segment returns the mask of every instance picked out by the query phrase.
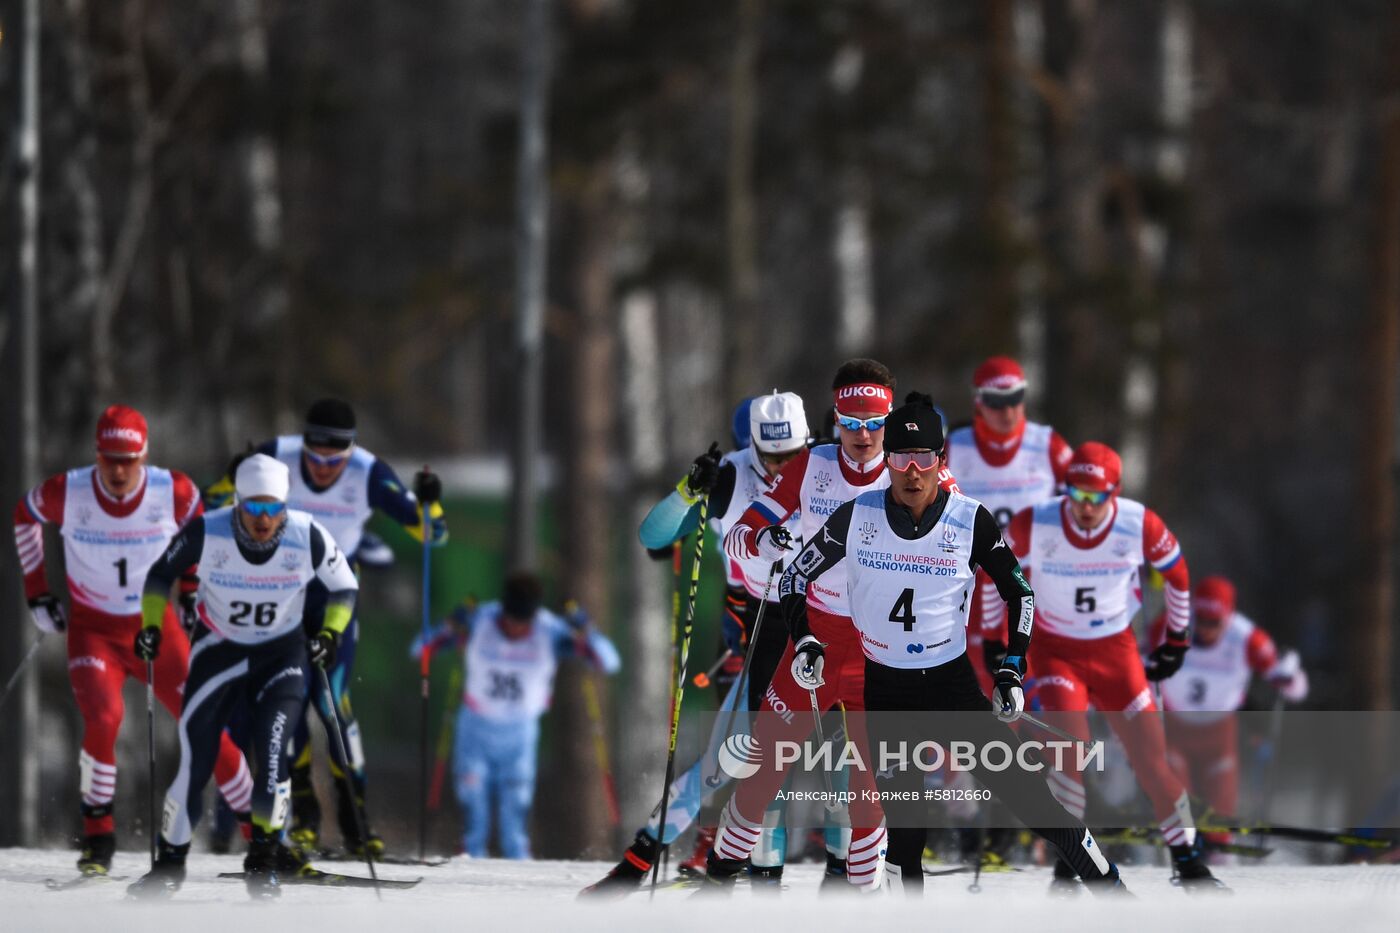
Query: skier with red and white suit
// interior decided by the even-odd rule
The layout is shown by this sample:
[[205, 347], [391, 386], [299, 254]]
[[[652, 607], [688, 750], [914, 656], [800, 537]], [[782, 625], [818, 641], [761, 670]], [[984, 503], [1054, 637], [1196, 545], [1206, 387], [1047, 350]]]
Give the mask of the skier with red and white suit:
[[[1065, 481], [1065, 472], [1073, 452], [1068, 443], [1050, 426], [1027, 421], [1025, 406], [1026, 380], [1020, 363], [1008, 356], [991, 356], [973, 371], [974, 412], [972, 424], [951, 430], [947, 442], [947, 460], [964, 494], [984, 504], [1004, 529], [1016, 512], [1053, 497]], [[993, 674], [1005, 656], [1007, 639], [1003, 604], [999, 598], [985, 606], [975, 599], [968, 627], [968, 653], [986, 663], [974, 665], [983, 691], [990, 693]], [[994, 586], [981, 591], [996, 596]]]
[[[816, 446], [802, 452], [785, 466], [766, 493], [755, 500], [724, 539], [725, 553], [733, 559], [777, 561], [791, 548], [791, 537], [782, 524], [793, 511], [801, 509], [802, 540], [809, 543], [833, 512], [862, 493], [886, 489], [890, 482], [882, 451], [885, 425], [894, 403], [894, 377], [884, 365], [869, 359], [853, 359], [840, 366], [832, 383], [839, 444]], [[824, 682], [816, 690], [816, 702], [823, 711], [842, 703], [847, 710], [864, 710], [865, 663], [860, 634], [850, 620], [845, 564], [839, 564], [806, 589], [807, 620], [811, 629], [802, 647], [824, 644]], [[723, 884], [733, 879], [729, 868], [749, 858], [760, 837], [765, 810], [785, 780], [785, 770], [765, 768], [739, 784], [724, 811], [716, 843], [708, 858], [708, 879]], [[764, 697], [754, 736], [768, 761], [778, 741], [801, 741], [811, 730], [809, 690], [797, 680], [795, 669], [809, 656], [790, 642]], [[859, 888], [872, 888], [882, 880], [884, 832], [851, 842], [847, 862], [847, 880]], [[867, 773], [858, 769], [851, 775], [853, 793], [874, 792]], [[941, 487], [957, 491], [952, 475], [940, 465], [938, 480]]]
[[[1296, 651], [1280, 653], [1268, 633], [1236, 610], [1236, 588], [1223, 576], [1210, 576], [1198, 581], [1193, 592], [1192, 646], [1177, 674], [1162, 683], [1162, 702], [1167, 711], [1168, 760], [1181, 779], [1218, 814], [1235, 815], [1238, 801], [1238, 730], [1235, 712], [1243, 706], [1252, 676], [1260, 675], [1278, 690], [1280, 700], [1299, 704], [1306, 698], [1310, 684]], [[1164, 613], [1153, 624], [1148, 643], [1155, 647], [1165, 639], [1166, 618]], [[1207, 835], [1208, 841], [1229, 842], [1229, 834]]]
[[[1148, 682], [1166, 679], [1178, 670], [1189, 646], [1190, 586], [1186, 561], [1175, 536], [1157, 514], [1139, 502], [1120, 497], [1121, 461], [1117, 453], [1103, 443], [1087, 442], [1076, 449], [1066, 472], [1067, 494], [1016, 513], [1005, 535], [1036, 591], [1036, 636], [1029, 653], [1030, 697], [1041, 710], [1073, 713], [1058, 722], [1087, 742], [1090, 736], [1086, 711], [1090, 704], [1108, 716], [1125, 747], [1139, 783], [1151, 801], [1164, 838], [1170, 848], [1176, 881], [1189, 890], [1223, 887], [1203, 861], [1186, 790], [1167, 764], [1164, 730]], [[1144, 562], [1156, 569], [1164, 579], [1166, 608], [1165, 637], [1143, 666], [1130, 625], [1141, 604], [1139, 574]], [[1086, 807], [1082, 773], [1049, 769], [1051, 788], [1069, 811], [1081, 817]], [[1066, 864], [1056, 862], [1056, 885], [1066, 886], [1074, 877]]]
[[[79, 760], [84, 841], [77, 867], [86, 875], [107, 875], [115, 848], [113, 805], [117, 773], [115, 746], [124, 711], [122, 688], [127, 676], [145, 681], [146, 667], [134, 654], [131, 642], [141, 627], [141, 595], [148, 571], [180, 529], [202, 512], [199, 490], [184, 473], [147, 465], [148, 430], [145, 418], [133, 408], [116, 404], [103, 412], [96, 429], [96, 463], [51, 476], [26, 494], [14, 511], [14, 531], [31, 618], [46, 635], [66, 632], [69, 679], [85, 726]], [[154, 664], [154, 692], [159, 702], [178, 718], [188, 665], [189, 641], [173, 606], [164, 615], [164, 638], [169, 647]], [[245, 759], [226, 734], [222, 736], [214, 773], [222, 795], [246, 826], [253, 784]], [[50, 592], [45, 572], [43, 524], [57, 525], [63, 540], [72, 619], [66, 619], [61, 602]], [[192, 574], [181, 581], [181, 613], [192, 613], [197, 580]]]

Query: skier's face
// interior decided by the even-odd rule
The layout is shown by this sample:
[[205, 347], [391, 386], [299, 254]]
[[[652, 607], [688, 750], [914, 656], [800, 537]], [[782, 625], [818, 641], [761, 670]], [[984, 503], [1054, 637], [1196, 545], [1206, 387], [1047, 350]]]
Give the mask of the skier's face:
[[[272, 539], [286, 519], [286, 508], [282, 508], [274, 514], [260, 512], [256, 514], [248, 509], [240, 507], [238, 511], [239, 518], [245, 530], [255, 541], [260, 543]], [[270, 496], [258, 496], [247, 500], [252, 503], [276, 503], [280, 504], [280, 500]]]
[[1098, 503], [1077, 499], [1072, 494], [1069, 498], [1069, 504], [1072, 517], [1076, 524], [1086, 531], [1091, 531], [1099, 526], [1105, 519], [1112, 508], [1113, 496], [1109, 495]]
[[805, 448], [800, 447], [790, 451], [775, 453], [760, 452], [758, 456], [766, 474], [770, 477], [776, 476], [789, 461], [799, 452]]
[[1224, 630], [1224, 620], [1218, 617], [1198, 612], [1196, 616], [1192, 632], [1193, 642], [1202, 647], [1207, 647], [1213, 645], [1220, 640]]
[[998, 434], [1010, 434], [1017, 430], [1025, 420], [1025, 406], [1024, 401], [1012, 406], [997, 407], [977, 401], [975, 405], [977, 412], [985, 424]]
[[509, 640], [514, 641], [524, 639], [531, 631], [532, 620], [527, 619], [523, 620], [502, 614], [499, 619], [499, 626], [503, 635]]
[[[839, 429], [840, 444], [847, 457], [858, 463], [865, 463], [883, 455], [884, 426], [872, 431], [865, 426], [858, 430], [854, 431], [843, 428]], [[864, 420], [881, 417], [889, 412], [870, 410], [841, 413]]]
[[936, 497], [939, 489], [938, 480], [939, 472], [944, 462], [942, 456], [935, 456], [933, 468], [926, 470], [922, 470], [913, 465], [902, 471], [889, 467], [892, 494], [897, 502], [918, 516]]
[[140, 482], [142, 475], [142, 469], [147, 459], [145, 454], [135, 457], [112, 457], [99, 453], [96, 463], [101, 483], [105, 490], [116, 497], [122, 497], [132, 492]]
[[326, 487], [332, 485], [344, 471], [350, 459], [352, 448], [338, 448], [314, 445], [307, 445], [303, 451], [303, 462], [310, 477], [317, 487]]

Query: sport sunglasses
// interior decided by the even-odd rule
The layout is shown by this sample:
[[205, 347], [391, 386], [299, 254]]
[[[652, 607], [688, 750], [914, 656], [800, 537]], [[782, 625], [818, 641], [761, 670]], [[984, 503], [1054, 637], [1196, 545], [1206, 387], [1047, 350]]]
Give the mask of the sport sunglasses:
[[934, 470], [938, 464], [938, 454], [930, 450], [925, 451], [901, 452], [887, 452], [887, 463], [890, 469], [901, 473], [906, 472], [912, 467], [919, 472], [928, 472]]
[[1095, 491], [1086, 490], [1073, 486], [1069, 486], [1067, 492], [1070, 498], [1075, 502], [1098, 505], [1107, 500], [1111, 494], [1113, 490]]
[[279, 501], [268, 502], [254, 501], [244, 501], [240, 505], [247, 513], [255, 517], [262, 516], [274, 517], [281, 514], [286, 509], [286, 503]]
[[863, 428], [872, 432], [880, 430], [885, 426], [887, 415], [864, 419], [843, 415], [838, 412], [836, 416], [836, 423], [844, 430], [856, 432]]
[[326, 455], [319, 454], [307, 448], [303, 448], [303, 453], [311, 463], [320, 466], [336, 466], [348, 460], [352, 452], [351, 448], [334, 454]]

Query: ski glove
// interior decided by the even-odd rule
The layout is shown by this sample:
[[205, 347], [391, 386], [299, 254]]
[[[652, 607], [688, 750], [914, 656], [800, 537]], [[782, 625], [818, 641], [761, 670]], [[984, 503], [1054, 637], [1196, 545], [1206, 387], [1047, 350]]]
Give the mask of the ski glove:
[[335, 664], [340, 638], [339, 634], [330, 630], [324, 629], [308, 640], [308, 653], [310, 662], [324, 671], [332, 668]]
[[983, 640], [983, 657], [987, 671], [994, 676], [1002, 664], [1007, 654], [1007, 645], [1001, 641]]
[[49, 634], [57, 634], [66, 630], [66, 619], [62, 605], [55, 597], [47, 592], [27, 601], [32, 620], [42, 633]]
[[1006, 656], [994, 674], [992, 709], [999, 720], [1009, 724], [1020, 718], [1024, 711], [1024, 695], [1022, 683], [1021, 658], [1014, 656]]
[[187, 635], [193, 634], [199, 622], [199, 618], [197, 610], [197, 592], [193, 591], [181, 592], [178, 598], [181, 623]]
[[806, 635], [797, 643], [791, 669], [792, 676], [800, 688], [814, 690], [824, 685], [823, 671], [824, 667], [824, 644], [819, 642], [814, 636]]
[[1152, 651], [1146, 665], [1147, 680], [1155, 682], [1169, 678], [1179, 670], [1183, 663], [1189, 642], [1168, 640]]
[[754, 545], [757, 551], [757, 555], [767, 562], [779, 562], [783, 559], [785, 552], [790, 551], [792, 538], [791, 534], [785, 526], [779, 525], [769, 525], [759, 530], [754, 539]]
[[439, 502], [442, 497], [442, 486], [440, 477], [425, 467], [414, 475], [414, 492], [419, 501], [425, 503]]
[[692, 505], [711, 491], [718, 477], [719, 466], [722, 455], [717, 443], [712, 442], [709, 449], [692, 463], [683, 484], [682, 496]]
[[162, 636], [161, 628], [154, 626], [144, 626], [135, 637], [133, 648], [136, 655], [142, 661], [151, 662], [157, 660]]

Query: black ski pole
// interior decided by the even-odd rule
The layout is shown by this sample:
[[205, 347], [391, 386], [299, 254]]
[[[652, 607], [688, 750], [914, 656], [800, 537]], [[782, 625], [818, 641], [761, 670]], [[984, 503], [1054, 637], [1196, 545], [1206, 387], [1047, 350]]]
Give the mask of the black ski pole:
[[[421, 512], [422, 542], [422, 573], [421, 616], [423, 647], [420, 664], [420, 729], [419, 832], [419, 862], [426, 862], [427, 806], [429, 761], [428, 749], [430, 690], [430, 670], [431, 654], [429, 650], [431, 611], [431, 544], [432, 538], [430, 518], [431, 507], [436, 498], [428, 483], [421, 480], [415, 483]], [[431, 475], [426, 463], [417, 477], [422, 478]]]
[[148, 730], [148, 763], [149, 777], [148, 800], [148, 816], [150, 823], [150, 844], [152, 869], [154, 869], [158, 856], [158, 841], [159, 828], [156, 821], [156, 777], [154, 723], [154, 661], [146, 660], [146, 707]]
[[740, 703], [744, 703], [747, 710], [746, 693], [750, 667], [754, 652], [754, 647], [759, 635], [773, 581], [781, 569], [781, 560], [772, 565], [766, 582], [762, 600], [756, 613], [753, 630], [750, 634], [741, 671], [735, 687], [735, 699], [729, 711], [724, 732], [726, 738], [731, 735], [736, 714]]
[[[676, 679], [672, 706], [667, 761], [659, 814], [659, 842], [664, 840], [670, 785], [674, 777], [675, 760], [680, 713], [687, 673], [689, 649], [694, 619], [696, 597], [701, 568], [705, 530], [708, 512], [708, 495], [700, 500], [695, 549], [688, 589], [686, 614], [680, 642], [679, 668]], [[660, 858], [653, 862], [650, 895], [654, 899], [660, 873]]]
[[0, 708], [2, 708], [13, 689], [37, 653], [45, 637], [45, 633], [40, 632], [38, 636], [16, 668], [4, 688], [4, 692], [0, 694]]
[[325, 669], [317, 665], [313, 665], [317, 670], [326, 702], [333, 713], [334, 721], [334, 728], [328, 730], [340, 760], [346, 762], [346, 767], [342, 769], [341, 779], [349, 796], [356, 823], [357, 834], [361, 840], [365, 859], [378, 899], [382, 900], [377, 874], [367, 841], [366, 822], [351, 777], [350, 759], [347, 754], [342, 732], [343, 728], [337, 704]]

